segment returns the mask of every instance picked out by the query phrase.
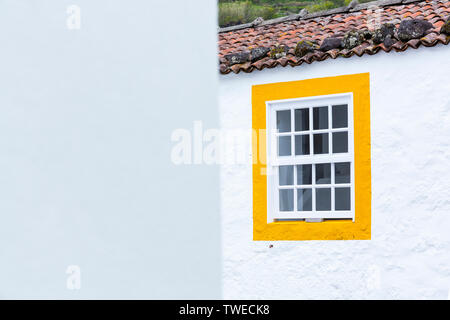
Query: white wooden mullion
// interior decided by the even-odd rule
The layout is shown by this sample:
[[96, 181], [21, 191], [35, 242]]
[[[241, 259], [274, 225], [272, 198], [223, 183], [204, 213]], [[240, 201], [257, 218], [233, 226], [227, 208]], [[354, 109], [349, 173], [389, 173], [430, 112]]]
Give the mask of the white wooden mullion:
[[299, 156], [292, 158], [288, 156], [282, 157], [278, 157], [278, 159], [273, 162], [273, 165], [282, 165], [305, 164], [329, 163], [334, 162], [352, 162], [351, 156], [347, 153], [340, 153], [342, 154], [327, 155], [323, 156], [323, 155], [311, 157], [312, 156]]
[[296, 219], [319, 218], [325, 218], [346, 219], [352, 219], [353, 214], [352, 211], [320, 211], [320, 216], [319, 216], [315, 213], [311, 211], [300, 211], [296, 212], [281, 212], [277, 215], [275, 219]]
[[286, 136], [291, 136], [292, 134], [292, 132], [279, 132], [275, 133], [276, 138], [277, 137]]
[[279, 110], [285, 110], [293, 108], [298, 109], [305, 108], [310, 106], [314, 104], [318, 106], [327, 104], [331, 102], [336, 105], [343, 104], [347, 104], [349, 97], [349, 93], [343, 93], [339, 94], [334, 94], [325, 96], [321, 96], [298, 98], [268, 101], [266, 102], [272, 104], [273, 109], [278, 111]]
[[312, 133], [313, 123], [313, 116], [312, 107], [310, 107], [308, 108], [309, 118], [309, 131], [310, 150], [309, 154], [310, 156], [313, 155], [313, 137]]
[[317, 184], [313, 186], [314, 185], [298, 185], [292, 186], [294, 185], [288, 185], [278, 186], [279, 189], [292, 189], [293, 187], [302, 189], [315, 187], [316, 189], [325, 188], [329, 188], [333, 187], [340, 188], [351, 187], [353, 186], [349, 183], [343, 183], [341, 184], [333, 184], [335, 185], [329, 184]]
[[335, 212], [335, 179], [334, 174], [335, 170], [334, 166], [334, 162], [332, 162], [331, 165], [331, 170], [330, 174], [331, 180], [331, 211]]
[[332, 136], [331, 132], [332, 124], [332, 117], [331, 104], [328, 104], [327, 108], [328, 114], [328, 128], [327, 132], [328, 136], [328, 153], [331, 154], [332, 154]]
[[294, 203], [294, 212], [297, 212], [298, 208], [297, 207], [297, 190], [296, 186], [297, 182], [297, 167], [295, 164], [293, 167], [294, 182], [293, 180], [294, 195], [293, 199]]
[[279, 183], [279, 167], [274, 167], [273, 182], [275, 184], [278, 186], [275, 196], [274, 209], [277, 212], [279, 212], [280, 204], [279, 193], [280, 188]]
[[[291, 157], [294, 158], [295, 156], [295, 133], [294, 135], [295, 129], [295, 110], [296, 109], [292, 108], [290, 109], [291, 115]], [[293, 212], [297, 211], [296, 195], [295, 182], [295, 165], [293, 165], [293, 179], [294, 179], [292, 187], [293, 197]]]
[[[349, 130], [346, 126], [345, 128], [325, 129], [311, 130], [297, 131], [293, 132], [297, 135], [305, 135], [314, 133], [315, 134], [334, 132], [345, 132]], [[277, 132], [274, 134], [278, 137], [279, 136], [288, 136], [292, 134], [291, 132]]]
[[313, 164], [312, 167], [312, 179], [311, 183], [312, 191], [312, 213], [315, 213], [316, 211], [316, 202], [315, 185], [316, 173], [315, 164]]
[[294, 157], [295, 155], [295, 134], [293, 132], [295, 131], [294, 122], [295, 121], [294, 116], [294, 109], [289, 110], [291, 111], [291, 157]]

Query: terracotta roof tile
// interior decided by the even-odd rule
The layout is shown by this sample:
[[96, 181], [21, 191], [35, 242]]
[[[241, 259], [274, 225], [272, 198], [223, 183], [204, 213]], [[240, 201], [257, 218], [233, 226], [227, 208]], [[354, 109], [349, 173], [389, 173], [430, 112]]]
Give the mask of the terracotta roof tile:
[[[242, 28], [232, 26], [233, 30], [220, 32], [218, 37], [220, 73], [225, 74], [232, 72], [248, 72], [281, 66], [298, 66], [304, 63], [308, 64], [317, 61], [322, 61], [329, 58], [334, 59], [341, 57], [361, 56], [365, 54], [373, 55], [381, 50], [386, 52], [395, 51], [403, 51], [409, 48], [417, 48], [421, 46], [433, 46], [440, 43], [447, 45], [450, 41], [450, 36], [440, 34], [440, 29], [450, 14], [450, 0], [386, 0], [388, 1], [362, 4], [353, 9], [346, 8], [334, 9], [323, 13], [311, 14], [299, 20], [294, 17], [289, 17], [280, 22], [273, 23], [269, 20], [258, 26]], [[365, 29], [374, 30], [381, 24], [389, 22], [395, 24], [397, 29], [404, 18], [408, 19], [415, 18], [422, 19], [432, 23], [434, 28], [429, 30], [425, 36], [420, 39], [412, 39], [405, 43], [395, 39], [393, 45], [387, 48], [384, 43], [376, 45], [366, 40], [360, 45], [350, 50], [344, 49], [334, 49], [324, 52], [315, 50], [300, 58], [294, 55], [294, 49], [299, 40], [311, 40], [319, 44], [326, 38], [332, 36], [342, 36], [351, 29], [361, 30]], [[259, 60], [230, 66], [224, 56], [251, 50], [258, 47], [272, 48], [277, 45], [284, 45], [290, 48], [286, 56], [279, 59], [265, 57]]]

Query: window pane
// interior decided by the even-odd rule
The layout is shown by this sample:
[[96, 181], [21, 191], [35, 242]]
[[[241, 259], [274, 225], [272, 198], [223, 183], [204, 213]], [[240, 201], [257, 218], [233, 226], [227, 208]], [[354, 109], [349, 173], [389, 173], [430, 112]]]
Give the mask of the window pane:
[[298, 185], [302, 185], [311, 184], [312, 182], [312, 165], [310, 164], [306, 164], [308, 165], [297, 165], [297, 183]]
[[285, 110], [281, 111], [277, 111], [277, 126], [278, 132], [290, 132], [291, 130], [291, 111], [289, 110]]
[[312, 211], [312, 189], [298, 189], [297, 192], [297, 210], [300, 211]]
[[325, 154], [329, 152], [329, 150], [328, 145], [329, 147], [328, 140], [328, 133], [323, 133], [325, 134], [314, 134], [314, 154]]
[[336, 132], [334, 133], [333, 134], [333, 153], [343, 153], [348, 152], [348, 133], [346, 132]]
[[279, 207], [280, 211], [293, 211], [293, 204], [294, 206], [293, 197], [293, 189], [282, 189], [284, 190], [279, 190]]
[[306, 155], [310, 154], [310, 142], [309, 135], [296, 135], [295, 138], [295, 155]]
[[281, 136], [279, 137], [278, 138], [278, 155], [281, 156], [286, 156], [291, 155], [291, 136]]
[[279, 169], [279, 185], [293, 185], [294, 170], [294, 166], [290, 165], [286, 166], [280, 166]]
[[350, 183], [350, 163], [348, 162], [346, 163], [335, 163], [335, 182], [336, 184], [343, 183]]
[[309, 130], [309, 109], [296, 109], [295, 112], [295, 131], [304, 131]]
[[317, 164], [315, 165], [316, 173], [316, 184], [330, 184], [331, 182], [331, 164], [327, 163], [325, 164]]
[[317, 107], [313, 108], [313, 128], [314, 130], [323, 129], [327, 129], [328, 127], [328, 108], [329, 107], [326, 106], [322, 107]]
[[330, 211], [331, 209], [331, 189], [329, 188], [317, 188], [316, 191], [316, 210], [319, 211]]
[[335, 191], [335, 210], [350, 210], [350, 205], [351, 199], [350, 192], [350, 188], [336, 188]]
[[337, 105], [332, 107], [332, 127], [335, 128], [344, 128], [348, 126], [348, 109], [347, 105]]

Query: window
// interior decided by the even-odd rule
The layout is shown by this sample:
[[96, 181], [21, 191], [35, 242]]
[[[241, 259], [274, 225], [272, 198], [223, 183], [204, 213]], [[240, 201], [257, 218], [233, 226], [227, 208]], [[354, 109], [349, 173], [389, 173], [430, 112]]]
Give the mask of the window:
[[301, 219], [317, 222], [327, 219], [349, 219], [354, 220], [354, 189], [352, 173], [354, 172], [353, 139], [352, 92], [343, 94], [322, 96], [266, 102], [269, 128], [268, 133], [271, 143], [268, 149], [269, 159], [268, 165], [272, 174], [268, 179], [269, 187], [267, 192], [274, 193], [271, 197], [273, 203], [268, 204], [268, 221], [291, 219], [289, 220]]
[[370, 77], [368, 73], [258, 85], [252, 86], [252, 127], [254, 131], [252, 141], [253, 175], [253, 240], [366, 240], [371, 238], [371, 180], [370, 137]]

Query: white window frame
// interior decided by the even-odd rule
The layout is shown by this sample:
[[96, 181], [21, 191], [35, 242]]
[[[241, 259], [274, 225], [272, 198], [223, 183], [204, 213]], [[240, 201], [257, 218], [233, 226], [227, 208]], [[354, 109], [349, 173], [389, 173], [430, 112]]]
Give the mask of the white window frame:
[[[353, 114], [353, 93], [347, 93], [292, 99], [266, 101], [267, 155], [267, 223], [278, 220], [291, 219], [297, 220], [308, 219], [351, 219], [355, 222], [355, 183]], [[300, 187], [312, 189], [312, 211], [297, 211], [297, 184], [296, 170], [294, 167], [294, 186], [278, 186], [278, 166], [284, 165], [319, 164], [321, 163], [331, 163], [331, 184], [315, 185], [315, 165], [312, 166], [312, 184]], [[309, 130], [305, 131], [295, 132], [295, 111], [291, 111], [291, 133], [278, 133], [276, 127], [276, 112], [282, 110], [294, 110], [300, 108], [309, 108]], [[348, 128], [332, 129], [332, 110], [331, 105], [348, 104]], [[335, 187], [351, 187], [350, 211], [335, 211], [334, 191]], [[315, 188], [331, 188], [331, 211], [315, 211]], [[319, 107], [328, 105], [328, 129], [318, 130], [313, 130], [313, 107]], [[348, 131], [348, 153], [332, 154], [332, 132], [343, 132]], [[350, 162], [350, 183], [334, 185], [334, 163]], [[294, 211], [287, 212], [279, 210], [279, 189], [294, 189]], [[329, 154], [313, 155], [313, 137], [314, 133], [329, 133], [328, 146]], [[310, 144], [310, 155], [295, 155], [295, 134], [309, 134]], [[277, 136], [291, 135], [291, 156], [278, 156], [277, 147]]]

